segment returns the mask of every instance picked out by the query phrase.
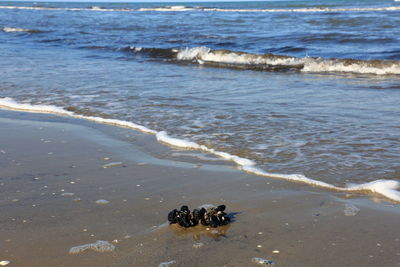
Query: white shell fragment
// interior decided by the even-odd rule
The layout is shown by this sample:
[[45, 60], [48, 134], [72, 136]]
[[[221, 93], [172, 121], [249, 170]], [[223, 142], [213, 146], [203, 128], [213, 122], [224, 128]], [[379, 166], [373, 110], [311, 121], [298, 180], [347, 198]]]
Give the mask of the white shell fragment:
[[110, 162], [112, 163], [108, 163], [101, 166], [104, 168], [116, 167], [119, 166], [123, 164], [122, 162]]
[[253, 257], [251, 261], [256, 264], [264, 266], [270, 266], [276, 264], [273, 261], [257, 257]]
[[279, 250], [275, 250], [271, 253], [275, 254], [279, 254], [281, 252]]
[[171, 260], [173, 261], [165, 262], [160, 263], [158, 267], [168, 267], [172, 266], [176, 264], [176, 261], [175, 260]]
[[6, 260], [2, 260], [4, 261], [0, 261], [0, 265], [2, 266], [6, 266], [6, 265], [10, 264], [10, 261]]
[[92, 250], [98, 252], [111, 252], [115, 250], [115, 246], [109, 242], [107, 241], [106, 241], [99, 240], [94, 243], [86, 244], [78, 246], [72, 247], [69, 251], [70, 254], [78, 254], [83, 252], [87, 250]]

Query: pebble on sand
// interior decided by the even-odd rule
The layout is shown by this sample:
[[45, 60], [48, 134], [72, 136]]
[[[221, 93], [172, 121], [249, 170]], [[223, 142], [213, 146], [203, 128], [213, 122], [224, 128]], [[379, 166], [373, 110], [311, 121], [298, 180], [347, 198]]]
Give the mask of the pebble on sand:
[[6, 260], [2, 260], [4, 261], [0, 261], [0, 265], [3, 266], [10, 264], [10, 261]]
[[70, 255], [71, 254], [78, 254], [83, 252], [87, 250], [92, 250], [98, 252], [111, 252], [115, 250], [115, 246], [109, 242], [107, 241], [106, 241], [99, 240], [94, 243], [91, 243], [73, 247], [69, 250]]
[[264, 266], [270, 266], [276, 264], [273, 261], [257, 257], [253, 257], [251, 261], [256, 264]]
[[96, 204], [103, 205], [108, 204], [110, 201], [104, 199], [100, 199], [96, 201]]

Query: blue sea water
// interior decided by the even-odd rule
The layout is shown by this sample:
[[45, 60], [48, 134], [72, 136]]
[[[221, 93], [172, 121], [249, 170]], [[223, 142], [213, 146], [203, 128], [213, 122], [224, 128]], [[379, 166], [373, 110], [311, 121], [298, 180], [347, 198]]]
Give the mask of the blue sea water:
[[387, 0], [379, 1], [362, 0], [354, 1], [333, 0], [329, 1], [285, 1], [197, 3], [92, 3], [0, 2], [0, 97], [9, 97], [22, 103], [56, 105], [79, 113], [134, 122], [157, 131], [165, 131], [171, 136], [196, 142], [211, 148], [255, 161], [262, 169], [270, 172], [287, 174], [300, 173], [312, 178], [340, 186], [348, 182], [365, 182], [381, 179], [400, 180], [400, 2]]

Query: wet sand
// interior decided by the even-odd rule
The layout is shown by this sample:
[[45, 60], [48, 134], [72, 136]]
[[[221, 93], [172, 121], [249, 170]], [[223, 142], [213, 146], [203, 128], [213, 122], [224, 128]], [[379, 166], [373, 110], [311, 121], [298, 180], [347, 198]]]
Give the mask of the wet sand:
[[[175, 261], [174, 266], [261, 266], [252, 262], [253, 256], [273, 261], [276, 266], [400, 266], [400, 206], [362, 195], [347, 195], [297, 184], [246, 174], [225, 163], [192, 159], [184, 162], [163, 156], [167, 148], [155, 142], [154, 137], [125, 129], [57, 116], [7, 111], [0, 110], [0, 261], [10, 261], [9, 266], [157, 266], [161, 263]], [[201, 225], [188, 230], [166, 224], [167, 212], [186, 203], [192, 209], [203, 204], [225, 204], [234, 222], [227, 226], [211, 230]], [[108, 241], [116, 247], [112, 252], [98, 252], [89, 250], [76, 254], [69, 254], [70, 248], [98, 241]], [[97, 200], [107, 200], [106, 204], [96, 204]], [[180, 154], [193, 152], [175, 151]]]

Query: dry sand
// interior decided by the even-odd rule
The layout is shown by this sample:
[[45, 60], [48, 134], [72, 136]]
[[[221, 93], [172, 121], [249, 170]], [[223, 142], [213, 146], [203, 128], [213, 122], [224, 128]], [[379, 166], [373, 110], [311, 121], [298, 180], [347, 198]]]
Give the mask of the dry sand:
[[[351, 196], [278, 180], [268, 179], [243, 173], [228, 164], [217, 165], [198, 160], [183, 162], [163, 157], [163, 151], [170, 149], [155, 143], [154, 137], [123, 129], [55, 116], [7, 111], [0, 111], [0, 261], [10, 261], [9, 266], [158, 266], [163, 262], [170, 262], [172, 266], [262, 266], [252, 262], [253, 256], [273, 261], [276, 266], [400, 266], [400, 209], [398, 205], [360, 195]], [[198, 226], [192, 229], [184, 229], [166, 224], [167, 213], [183, 204], [193, 208], [203, 204], [225, 204], [233, 220], [232, 224], [215, 229]], [[111, 251], [99, 252], [89, 249], [77, 254], [68, 253], [72, 247], [96, 242], [98, 240], [108, 241], [116, 247]]]

